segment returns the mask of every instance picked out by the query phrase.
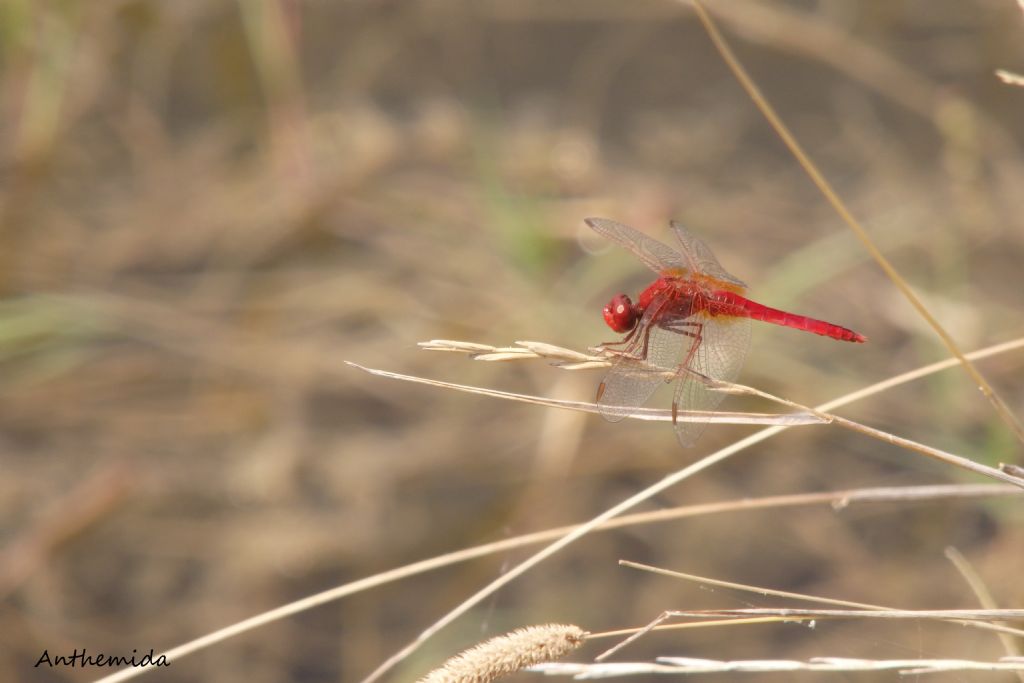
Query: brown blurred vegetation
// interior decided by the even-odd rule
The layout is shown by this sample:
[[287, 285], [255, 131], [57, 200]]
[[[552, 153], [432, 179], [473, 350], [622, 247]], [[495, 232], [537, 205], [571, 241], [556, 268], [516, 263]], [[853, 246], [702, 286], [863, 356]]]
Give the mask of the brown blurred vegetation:
[[[701, 233], [758, 300], [843, 324], [871, 337], [857, 348], [765, 325], [757, 329], [742, 381], [809, 405], [944, 356], [944, 351], [821, 199], [723, 66], [688, 8], [669, 2], [256, 2], [20, 2], [0, 3], [0, 156], [0, 452], [2, 680], [90, 681], [97, 670], [32, 669], [41, 652], [160, 650], [316, 591], [445, 551], [591, 517], [675, 468], [749, 431], [740, 427], [711, 427], [693, 452], [679, 450], [665, 425], [618, 423], [371, 378], [341, 361], [510, 390], [587, 400], [600, 377], [526, 364], [483, 364], [417, 350], [414, 342], [441, 337], [504, 344], [530, 338], [582, 349], [610, 338], [598, 311], [609, 295], [649, 278], [640, 265], [586, 233], [582, 217], [604, 214], [661, 236], [670, 217]], [[992, 71], [1024, 66], [1024, 20], [1011, 0], [757, 3], [711, 0], [710, 5], [753, 76], [897, 266], [966, 350], [1020, 335], [1024, 217], [1024, 90], [999, 83]], [[562, 620], [594, 631], [642, 624], [665, 608], [744, 606], [749, 597], [673, 584], [616, 567], [619, 557], [778, 588], [913, 608], [974, 606], [973, 598], [941, 554], [955, 544], [973, 561], [1005, 606], [1022, 604], [1020, 504], [962, 501], [727, 515], [591, 536], [529, 574], [430, 643], [394, 679], [409, 680], [466, 645], [519, 625]], [[150, 681], [355, 681], [457, 603], [525, 555], [513, 552], [374, 590], [232, 640], [148, 675]], [[658, 499], [659, 506], [777, 493], [972, 479], [934, 463], [829, 427], [790, 432]], [[999, 656], [996, 638], [940, 626], [825, 625], [649, 637], [625, 654], [631, 657]], [[950, 371], [850, 407], [851, 418], [990, 463], [1019, 460], [1020, 448], [962, 372]], [[1015, 412], [1022, 410], [1018, 353], [980, 365]], [[731, 399], [732, 408], [767, 408]]]

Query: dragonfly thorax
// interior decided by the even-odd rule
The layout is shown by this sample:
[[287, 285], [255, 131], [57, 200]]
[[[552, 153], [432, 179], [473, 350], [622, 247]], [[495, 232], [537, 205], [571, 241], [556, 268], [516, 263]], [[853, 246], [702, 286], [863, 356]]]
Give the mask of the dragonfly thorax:
[[623, 333], [632, 330], [636, 324], [639, 317], [639, 311], [628, 296], [624, 294], [618, 294], [603, 308], [603, 316], [606, 323], [612, 330], [618, 333]]

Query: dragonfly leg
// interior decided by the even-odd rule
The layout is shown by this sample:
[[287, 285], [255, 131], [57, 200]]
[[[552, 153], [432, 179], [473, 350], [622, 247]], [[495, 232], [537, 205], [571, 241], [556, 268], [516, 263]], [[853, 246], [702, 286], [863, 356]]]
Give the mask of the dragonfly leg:
[[[646, 325], [638, 324], [630, 334], [625, 341], [632, 341], [632, 337], [642, 329], [642, 335], [643, 343], [639, 353], [620, 352], [619, 355], [629, 357], [635, 360], [646, 361], [648, 357], [648, 353], [651, 329], [652, 325]], [[652, 319], [657, 319], [658, 314], [669, 306], [670, 301], [665, 299], [653, 312]], [[660, 325], [663, 323], [654, 323]]]
[[[694, 374], [698, 374], [690, 368], [690, 364], [698, 350], [703, 340], [702, 334], [703, 330], [703, 324], [698, 322], [690, 321], [683, 321], [678, 326], [673, 328], [681, 334], [687, 336], [694, 338], [694, 342], [691, 346], [686, 356], [680, 364], [679, 369], [688, 373]], [[692, 328], [690, 329], [679, 329], [683, 327]]]
[[[670, 326], [670, 328], [685, 336], [695, 337], [695, 342], [683, 362], [679, 364], [680, 376], [684, 373], [696, 378], [706, 384], [713, 383], [713, 379], [690, 367], [690, 363], [703, 340], [702, 333], [704, 324], [690, 321], [684, 321], [675, 326]], [[694, 330], [683, 330], [679, 328], [683, 326], [697, 328]]]
[[624, 346], [631, 342], [638, 332], [640, 326], [636, 325], [622, 340], [611, 342], [604, 342], [598, 345], [599, 347], [612, 353], [618, 355], [624, 355], [622, 352], [608, 347], [617, 346]]
[[[684, 321], [672, 321], [664, 326], [684, 336], [692, 337], [694, 341], [683, 360], [679, 365], [676, 375], [678, 379], [683, 380], [683, 374], [704, 378], [703, 374], [692, 369], [690, 365], [703, 340], [703, 324], [695, 321]], [[671, 409], [673, 426], [678, 422], [678, 405], [674, 398]]]

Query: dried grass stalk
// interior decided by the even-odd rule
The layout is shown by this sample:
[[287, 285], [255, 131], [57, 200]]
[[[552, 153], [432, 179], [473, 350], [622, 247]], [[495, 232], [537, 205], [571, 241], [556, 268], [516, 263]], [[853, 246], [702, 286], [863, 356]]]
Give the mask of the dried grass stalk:
[[574, 650], [583, 642], [586, 632], [574, 625], [546, 624], [546, 625], [527, 627], [489, 640], [459, 654], [445, 662], [443, 666], [429, 673], [418, 683], [485, 683], [534, 665], [551, 662]]
[[601, 349], [594, 349], [596, 355], [590, 355], [544, 342], [528, 341], [516, 341], [517, 346], [507, 347], [500, 347], [465, 341], [436, 339], [417, 344], [425, 350], [451, 352], [468, 354], [473, 360], [492, 361], [503, 361], [539, 358], [547, 358], [553, 361], [553, 365], [572, 370], [608, 367], [612, 364], [608, 353]]
[[572, 676], [578, 679], [608, 678], [657, 674], [675, 675], [705, 673], [773, 673], [803, 671], [836, 672], [896, 671], [903, 675], [914, 675], [927, 673], [977, 671], [1024, 671], [1024, 659], [1008, 657], [995, 661], [940, 659], [875, 660], [835, 657], [816, 657], [806, 661], [784, 660], [740, 660], [724, 661], [679, 657], [659, 657], [656, 662], [553, 663], [536, 666], [531, 670], [548, 675]]
[[1024, 86], [1024, 76], [1005, 70], [1000, 69], [995, 72], [996, 74], [1004, 83], [1019, 86]]

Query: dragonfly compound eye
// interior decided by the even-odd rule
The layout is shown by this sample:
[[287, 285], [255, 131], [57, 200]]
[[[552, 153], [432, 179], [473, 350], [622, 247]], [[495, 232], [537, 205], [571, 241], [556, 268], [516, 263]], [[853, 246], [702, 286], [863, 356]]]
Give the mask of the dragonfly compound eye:
[[621, 294], [614, 297], [603, 309], [603, 316], [606, 323], [614, 332], [623, 333], [629, 331], [634, 327], [637, 321], [637, 312], [632, 302], [628, 296]]

